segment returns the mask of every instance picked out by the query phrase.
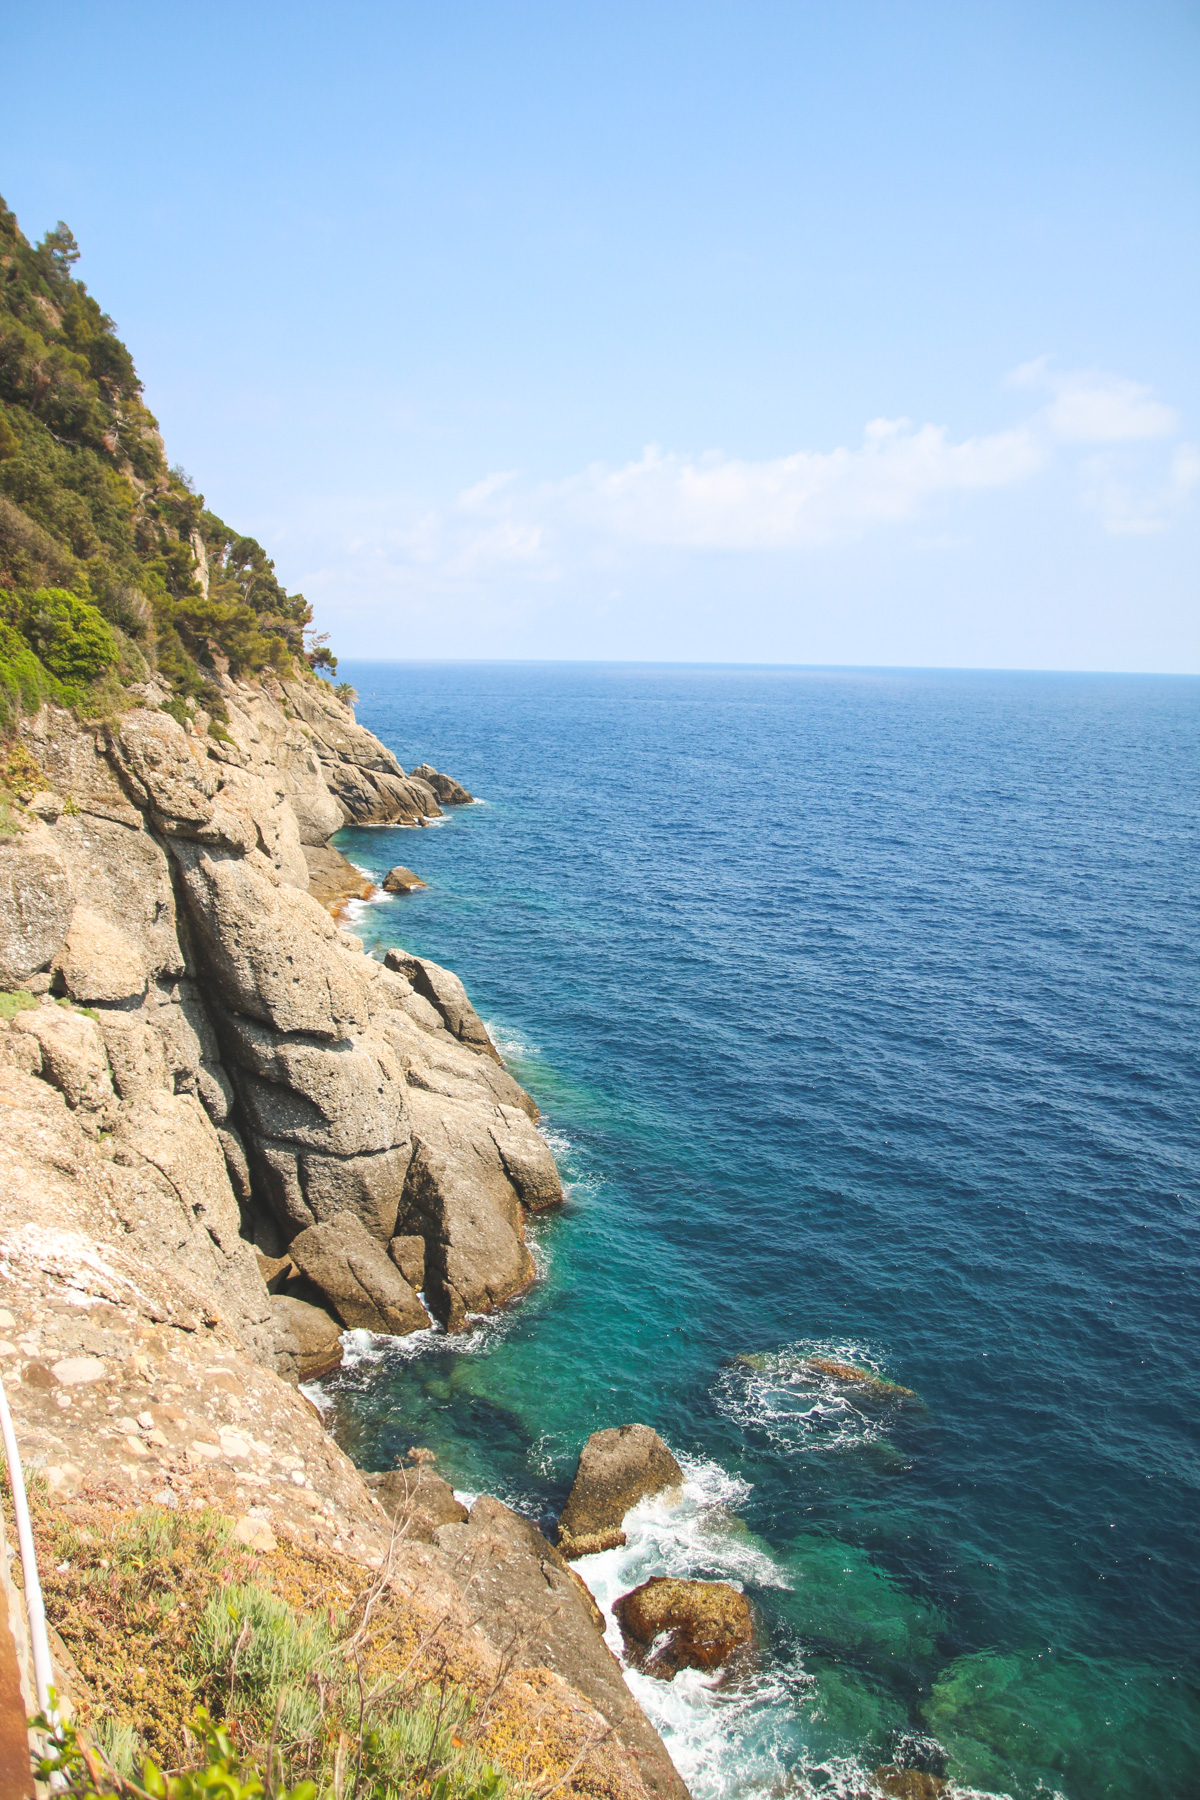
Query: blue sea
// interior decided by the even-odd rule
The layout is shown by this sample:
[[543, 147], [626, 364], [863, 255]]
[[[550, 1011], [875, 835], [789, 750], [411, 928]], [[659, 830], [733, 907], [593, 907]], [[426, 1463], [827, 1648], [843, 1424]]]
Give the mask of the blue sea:
[[[362, 1340], [329, 1390], [338, 1440], [366, 1468], [423, 1443], [460, 1490], [490, 1490], [549, 1526], [591, 1430], [639, 1419], [661, 1431], [689, 1474], [683, 1503], [639, 1507], [625, 1548], [578, 1565], [604, 1603], [659, 1571], [740, 1581], [758, 1609], [764, 1645], [756, 1673], [724, 1687], [691, 1672], [668, 1684], [629, 1675], [697, 1798], [871, 1794], [874, 1769], [897, 1762], [950, 1778], [955, 1791], [1075, 1800], [1186, 1800], [1200, 1794], [1200, 1283], [1200, 679], [694, 666], [444, 663], [342, 666], [361, 694], [358, 715], [408, 766], [429, 759], [481, 799], [430, 828], [346, 830], [342, 849], [376, 876], [400, 861], [426, 878], [427, 891], [354, 909], [369, 949], [396, 943], [455, 968], [541, 1113], [567, 1187], [567, 1205], [532, 1229], [541, 1280], [528, 1296], [463, 1339]], [[848, 1384], [813, 1359], [856, 1363], [879, 1379]]]

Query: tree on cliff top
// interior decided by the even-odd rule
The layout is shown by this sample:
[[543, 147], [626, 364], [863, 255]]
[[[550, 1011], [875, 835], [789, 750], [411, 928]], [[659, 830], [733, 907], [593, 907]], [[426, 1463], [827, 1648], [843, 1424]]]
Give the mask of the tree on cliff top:
[[[302, 595], [287, 593], [260, 543], [233, 530], [211, 512], [181, 469], [168, 467], [156, 421], [145, 405], [133, 360], [110, 319], [73, 272], [80, 250], [63, 221], [32, 247], [0, 199], [0, 589], [8, 592], [3, 617], [42, 656], [24, 622], [39, 616], [38, 594], [64, 593], [100, 614], [117, 652], [111, 663], [126, 680], [144, 676], [149, 662], [181, 699], [190, 696], [223, 713], [213, 675], [331, 671], [337, 663], [321, 646], [306, 654], [303, 639], [312, 611]], [[75, 623], [99, 641], [97, 628], [76, 610]]]

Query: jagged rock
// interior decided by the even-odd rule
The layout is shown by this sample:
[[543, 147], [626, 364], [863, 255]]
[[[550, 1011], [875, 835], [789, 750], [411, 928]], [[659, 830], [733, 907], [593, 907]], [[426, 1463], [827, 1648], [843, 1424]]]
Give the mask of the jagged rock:
[[367, 1482], [390, 1517], [396, 1521], [401, 1535], [409, 1540], [432, 1543], [435, 1531], [444, 1525], [465, 1522], [469, 1511], [455, 1497], [452, 1488], [425, 1460], [383, 1474], [367, 1476]]
[[400, 865], [396, 865], [386, 875], [382, 884], [384, 891], [394, 894], [406, 894], [424, 888], [428, 885], [412, 871]]
[[305, 846], [304, 852], [308, 873], [308, 893], [324, 908], [333, 912], [347, 900], [366, 898], [371, 894], [373, 886], [371, 880], [349, 862], [341, 852], [328, 846], [321, 847]]
[[431, 788], [407, 778], [393, 755], [369, 732], [357, 724], [349, 708], [315, 682], [291, 681], [281, 684], [281, 690], [311, 732], [311, 745], [320, 763], [328, 788], [343, 810], [344, 819], [354, 823], [417, 823], [424, 816], [441, 816]]
[[473, 796], [460, 784], [448, 775], [439, 772], [429, 764], [425, 763], [410, 771], [410, 777], [419, 779], [427, 785], [442, 804], [460, 805], [473, 803]]
[[421, 1294], [425, 1285], [425, 1242], [420, 1236], [393, 1236], [388, 1245], [388, 1254], [416, 1293]]
[[398, 948], [389, 948], [384, 956], [385, 967], [406, 977], [418, 995], [424, 998], [437, 1010], [449, 1031], [460, 1041], [499, 1062], [500, 1058], [483, 1024], [469, 1000], [461, 980], [450, 971], [426, 959], [417, 957]]
[[112, 1122], [117, 1107], [104, 1042], [96, 1022], [85, 1015], [48, 1002], [18, 1015], [13, 1023], [16, 1030], [33, 1036], [41, 1047], [41, 1075], [61, 1092], [71, 1110], [92, 1116], [98, 1126]]
[[462, 1102], [410, 1090], [413, 1131], [413, 1153], [397, 1224], [397, 1235], [420, 1235], [426, 1243], [426, 1294], [436, 1313], [451, 1331], [464, 1329], [468, 1313], [490, 1309], [523, 1290], [534, 1277], [534, 1266], [526, 1244], [520, 1203], [486, 1123], [475, 1108]]
[[683, 1472], [658, 1434], [645, 1425], [633, 1423], [592, 1433], [582, 1450], [572, 1488], [558, 1526], [558, 1544], [567, 1556], [575, 1558], [613, 1548], [627, 1542], [622, 1526], [626, 1513], [642, 1499], [683, 1487]]
[[257, 1139], [254, 1159], [275, 1216], [288, 1234], [348, 1212], [357, 1217], [372, 1238], [386, 1246], [393, 1236], [411, 1156], [411, 1145], [408, 1141], [390, 1150], [356, 1156], [328, 1156], [276, 1141]]
[[104, 1043], [116, 1091], [122, 1100], [136, 1100], [149, 1091], [169, 1091], [166, 1050], [162, 1036], [152, 1028], [143, 1012], [130, 1012], [107, 1009], [99, 1014], [98, 1024]]
[[146, 991], [147, 974], [137, 948], [124, 933], [83, 906], [76, 906], [64, 945], [56, 957], [54, 966], [70, 996], [79, 1003], [113, 1004], [132, 999], [140, 999]]
[[345, 1326], [398, 1336], [429, 1327], [429, 1320], [416, 1295], [379, 1244], [370, 1237], [358, 1219], [345, 1212], [330, 1221], [310, 1227], [291, 1240], [287, 1250], [298, 1268], [324, 1295]]
[[333, 921], [308, 895], [278, 884], [270, 863], [256, 852], [241, 857], [185, 842], [173, 844], [190, 918], [218, 991], [232, 1011], [265, 1022], [281, 1032], [308, 1033], [323, 1039], [343, 1039], [355, 1025], [366, 1025], [368, 1012], [364, 983], [338, 946]]
[[122, 934], [135, 948], [147, 977], [173, 979], [183, 974], [186, 965], [176, 930], [176, 908], [169, 860], [161, 845], [144, 829], [133, 829], [110, 818], [63, 815], [53, 828], [53, 839], [70, 870], [75, 891], [88, 911]]
[[21, 723], [21, 740], [41, 770], [49, 789], [68, 800], [77, 813], [111, 820], [141, 832], [144, 819], [125, 794], [94, 728], [83, 727], [67, 709], [45, 706], [36, 716]]
[[251, 1126], [264, 1138], [279, 1139], [342, 1157], [381, 1152], [409, 1142], [409, 1089], [402, 1068], [387, 1043], [373, 1032], [325, 1044], [273, 1032], [248, 1019], [231, 1017], [224, 1020], [235, 1079]]
[[302, 1300], [284, 1295], [273, 1295], [270, 1302], [271, 1312], [281, 1331], [290, 1334], [296, 1343], [298, 1352], [297, 1379], [303, 1382], [317, 1380], [333, 1372], [341, 1365], [343, 1356], [339, 1324], [327, 1312]]
[[729, 1584], [655, 1577], [616, 1601], [613, 1609], [630, 1655], [646, 1673], [670, 1681], [681, 1668], [711, 1669], [726, 1666], [753, 1641], [753, 1615], [744, 1594]]
[[76, 901], [68, 868], [46, 826], [38, 825], [14, 839], [0, 840], [0, 989], [19, 989], [30, 976], [52, 962], [66, 938]]
[[563, 1676], [594, 1705], [634, 1755], [642, 1780], [655, 1800], [687, 1800], [687, 1791], [661, 1743], [627, 1687], [620, 1666], [602, 1638], [603, 1619], [582, 1582], [536, 1527], [490, 1496], [482, 1496], [472, 1507], [466, 1524], [445, 1524], [434, 1533], [434, 1544], [452, 1558], [468, 1590], [482, 1630], [502, 1654], [538, 1661]]
[[562, 1203], [563, 1195], [560, 1177], [549, 1147], [522, 1110], [502, 1105], [489, 1131], [499, 1151], [507, 1174], [527, 1210], [536, 1211]]

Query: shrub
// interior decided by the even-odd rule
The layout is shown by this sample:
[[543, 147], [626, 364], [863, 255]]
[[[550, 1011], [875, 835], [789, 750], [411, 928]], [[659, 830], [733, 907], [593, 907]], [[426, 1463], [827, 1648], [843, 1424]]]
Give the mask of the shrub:
[[118, 663], [118, 643], [110, 626], [96, 607], [63, 588], [39, 588], [20, 608], [20, 629], [45, 668], [66, 684], [84, 684]]

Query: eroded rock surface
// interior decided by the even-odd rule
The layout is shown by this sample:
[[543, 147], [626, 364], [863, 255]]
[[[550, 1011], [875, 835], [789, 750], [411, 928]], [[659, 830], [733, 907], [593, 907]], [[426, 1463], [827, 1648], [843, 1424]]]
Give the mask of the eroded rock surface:
[[397, 1336], [428, 1327], [430, 1321], [415, 1293], [376, 1239], [372, 1238], [356, 1216], [342, 1212], [329, 1221], [306, 1229], [290, 1242], [289, 1255], [305, 1277], [322, 1293], [344, 1326]]
[[746, 1596], [728, 1583], [654, 1577], [617, 1601], [613, 1609], [630, 1656], [648, 1674], [671, 1681], [681, 1668], [713, 1669], [728, 1667], [753, 1642], [753, 1616]]
[[412, 778], [422, 781], [431, 789], [439, 802], [450, 805], [461, 805], [473, 803], [473, 796], [459, 783], [451, 777], [434, 769], [431, 765], [425, 763], [418, 766], [411, 771]]
[[622, 1526], [626, 1513], [642, 1499], [682, 1488], [684, 1473], [658, 1434], [643, 1424], [634, 1423], [593, 1433], [583, 1448], [568, 1501], [558, 1524], [558, 1543], [563, 1552], [573, 1559], [623, 1545], [627, 1541]]

